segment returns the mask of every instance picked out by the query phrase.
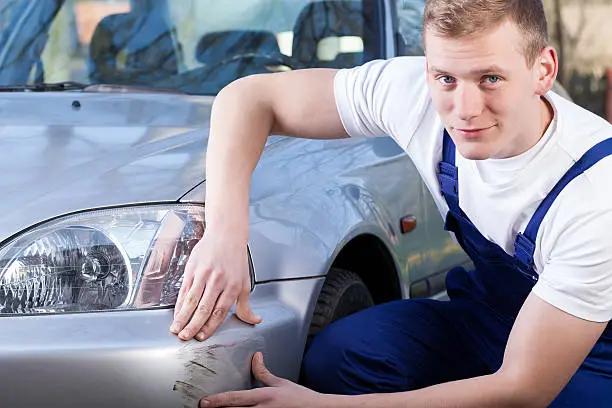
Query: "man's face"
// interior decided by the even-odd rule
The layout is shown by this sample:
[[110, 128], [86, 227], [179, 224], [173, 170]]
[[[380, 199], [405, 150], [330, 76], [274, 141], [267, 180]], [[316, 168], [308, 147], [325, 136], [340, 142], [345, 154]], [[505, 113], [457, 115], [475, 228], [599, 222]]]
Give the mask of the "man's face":
[[446, 38], [436, 35], [435, 31], [427, 30], [425, 34], [428, 80], [432, 100], [443, 122], [463, 157], [475, 160], [510, 157], [524, 152], [538, 140], [541, 134], [532, 134], [540, 130], [541, 108], [538, 81], [537, 63], [532, 67], [528, 67], [523, 52], [524, 38], [514, 24], [507, 22], [497, 28], [481, 34], [459, 39]]

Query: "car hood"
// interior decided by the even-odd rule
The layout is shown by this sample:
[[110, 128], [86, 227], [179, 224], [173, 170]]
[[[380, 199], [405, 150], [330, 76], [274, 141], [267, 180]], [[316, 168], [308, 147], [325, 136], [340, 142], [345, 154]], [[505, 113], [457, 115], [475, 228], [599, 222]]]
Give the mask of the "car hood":
[[204, 180], [204, 162], [210, 115], [213, 98], [174, 94], [116, 93], [0, 93], [0, 192], [0, 241], [30, 226], [63, 214], [94, 208], [156, 202], [175, 202]]

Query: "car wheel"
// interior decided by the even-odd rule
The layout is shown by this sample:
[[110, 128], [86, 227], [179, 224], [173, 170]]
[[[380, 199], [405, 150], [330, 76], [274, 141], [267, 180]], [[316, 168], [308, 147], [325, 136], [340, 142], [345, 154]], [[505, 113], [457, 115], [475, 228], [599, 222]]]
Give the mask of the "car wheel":
[[308, 335], [307, 344], [308, 346], [315, 335], [321, 330], [333, 322], [339, 319], [374, 305], [374, 301], [367, 287], [358, 275], [350, 271], [336, 268], [332, 268], [329, 272], [322, 287], [313, 315]]

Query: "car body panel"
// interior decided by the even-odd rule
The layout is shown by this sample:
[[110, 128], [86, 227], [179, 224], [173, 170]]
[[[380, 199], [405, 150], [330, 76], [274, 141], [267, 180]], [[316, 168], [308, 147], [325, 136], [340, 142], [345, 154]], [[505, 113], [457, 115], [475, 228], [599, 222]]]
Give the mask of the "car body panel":
[[[250, 228], [249, 245], [255, 280], [250, 305], [265, 320], [254, 328], [230, 316], [213, 337], [205, 342], [183, 342], [168, 332], [173, 309], [23, 316], [0, 316], [0, 391], [5, 405], [13, 407], [64, 406], [195, 407], [200, 396], [227, 390], [252, 387], [248, 361], [255, 351], [264, 350], [268, 367], [276, 374], [296, 381], [312, 313], [327, 271], [347, 245], [362, 235], [375, 237], [389, 253], [400, 282], [402, 298], [410, 296], [412, 284], [437, 276], [439, 281], [450, 267], [467, 262], [466, 256], [443, 228], [443, 220], [412, 162], [394, 141], [387, 137], [365, 139], [311, 140], [271, 136], [253, 175], [250, 197]], [[0, 169], [6, 176], [0, 179], [4, 199], [0, 204], [0, 242], [48, 220], [81, 211], [121, 206], [158, 203], [205, 203], [205, 157], [213, 97], [129, 90], [125, 93], [103, 90], [99, 92], [0, 94]], [[384, 58], [396, 55], [394, 0], [379, 0], [387, 7], [383, 14]], [[418, 226], [407, 235], [400, 232], [401, 217], [414, 215]], [[22, 384], [36, 384], [24, 393]]]
[[[266, 149], [253, 175], [250, 199], [250, 248], [254, 260], [256, 281], [263, 281], [324, 275], [342, 248], [352, 239], [364, 234], [374, 235], [390, 249], [403, 284], [403, 294], [409, 294], [409, 284], [467, 261], [464, 254], [443, 227], [443, 222], [430, 194], [412, 163], [392, 139], [386, 138], [332, 140], [333, 141], [281, 138]], [[417, 218], [417, 228], [409, 234], [401, 234], [400, 219], [407, 214]], [[184, 197], [181, 201], [200, 203], [205, 199], [205, 182]], [[300, 188], [286, 189], [290, 183]], [[330, 179], [327, 173], [329, 168], [333, 168]], [[377, 204], [387, 203], [384, 208]]]
[[[12, 94], [0, 93], [0, 171], [7, 176], [0, 179], [3, 199], [0, 203], [0, 240], [4, 240], [22, 230], [45, 220], [65, 214], [94, 208], [166, 201], [174, 202], [204, 179], [204, 153], [211, 102], [211, 98], [201, 97], [194, 101], [187, 97], [163, 95], [68, 94]], [[71, 104], [77, 99], [82, 107], [75, 111]]]
[[[198, 398], [213, 393], [252, 386], [250, 371], [250, 358], [255, 351], [264, 351], [268, 366], [281, 376], [296, 380], [307, 327], [308, 315], [313, 310], [302, 306], [313, 304], [324, 279], [320, 278], [257, 285], [251, 296], [252, 307], [264, 320], [256, 327], [240, 321], [231, 314], [215, 336], [205, 342], [183, 342], [167, 331], [172, 320], [173, 309], [74, 314], [50, 316], [25, 316], [3, 317], [0, 332], [0, 391], [3, 406], [18, 408], [41, 406], [59, 407], [86, 406], [90, 408], [125, 407], [142, 408], [196, 407]], [[36, 384], [28, 388], [24, 384]]]
[[[0, 186], [5, 193], [0, 209], [6, 216], [0, 219], [0, 240], [4, 240], [29, 227], [55, 217], [88, 209], [156, 202], [174, 202], [204, 180], [205, 151], [212, 98], [175, 95], [153, 95], [81, 94], [77, 98], [67, 93], [38, 95], [26, 94], [9, 95], [0, 93], [0, 141], [5, 147], [0, 154], [0, 172], [13, 175], [0, 180]], [[329, 141], [280, 138], [269, 144], [253, 177], [251, 196], [251, 249], [255, 257], [263, 261], [286, 262], [265, 252], [271, 242], [282, 242], [287, 259], [295, 258], [292, 264], [301, 268], [259, 265], [256, 273], [258, 281], [323, 275], [339, 250], [336, 245], [359, 234], [368, 233], [376, 235], [389, 246], [401, 273], [412, 275], [406, 281], [418, 279], [456, 263], [456, 252], [443, 257], [451, 237], [441, 229], [442, 221], [439, 213], [431, 211], [431, 197], [411, 162], [393, 140], [386, 138], [333, 140]], [[414, 215], [419, 223], [414, 233], [404, 236], [399, 232], [400, 218], [406, 215]], [[41, 107], [35, 117], [46, 126], [33, 125], [33, 113], [28, 109], [34, 98]], [[75, 113], [72, 103], [77, 99], [82, 107]], [[23, 185], [37, 185], [37, 189], [24, 189]], [[288, 234], [295, 238], [292, 242], [282, 238]], [[315, 197], [325, 197], [325, 202], [311, 200]], [[327, 209], [321, 213], [320, 205], [326, 205]], [[290, 248], [301, 248], [295, 254]]]
[[[458, 262], [455, 252], [444, 249], [450, 244], [450, 235], [442, 229], [442, 218], [437, 211], [431, 211], [435, 206], [430, 195], [411, 162], [393, 140], [388, 138], [318, 141], [289, 139], [268, 148], [254, 174], [251, 190], [251, 233], [250, 246], [254, 261], [257, 280], [264, 280], [325, 274], [343, 246], [358, 235], [371, 234], [379, 238], [389, 248], [404, 283], [420, 279], [436, 271], [441, 271]], [[417, 228], [409, 234], [401, 234], [400, 219], [407, 214], [417, 218]], [[273, 257], [274, 248], [284, 248]], [[291, 184], [299, 187], [286, 189]], [[404, 293], [409, 293], [405, 286]]]

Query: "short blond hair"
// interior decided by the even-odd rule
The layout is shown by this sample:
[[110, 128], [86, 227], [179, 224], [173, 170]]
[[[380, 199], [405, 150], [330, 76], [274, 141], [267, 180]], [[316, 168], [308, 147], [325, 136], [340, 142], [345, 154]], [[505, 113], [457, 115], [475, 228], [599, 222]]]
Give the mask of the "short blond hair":
[[451, 38], [462, 38], [494, 29], [507, 21], [514, 23], [524, 35], [525, 42], [523, 46], [523, 52], [528, 65], [532, 66], [541, 52], [548, 44], [548, 33], [547, 22], [542, 0], [426, 0], [423, 22], [423, 38], [426, 31], [431, 29], [441, 36]]

